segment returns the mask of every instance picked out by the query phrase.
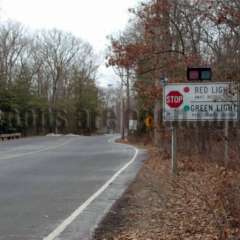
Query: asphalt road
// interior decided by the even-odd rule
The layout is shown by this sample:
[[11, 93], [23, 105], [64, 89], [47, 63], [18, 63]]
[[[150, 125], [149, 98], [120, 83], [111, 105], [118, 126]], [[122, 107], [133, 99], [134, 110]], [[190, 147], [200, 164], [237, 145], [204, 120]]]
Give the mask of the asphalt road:
[[58, 225], [93, 194], [123, 166], [132, 158], [135, 152], [131, 147], [117, 144], [113, 144], [109, 142], [110, 136], [83, 137], [79, 136], [64, 136], [56, 137], [38, 137], [2, 142], [0, 144], [0, 240], [37, 240], [42, 239], [55, 229]]

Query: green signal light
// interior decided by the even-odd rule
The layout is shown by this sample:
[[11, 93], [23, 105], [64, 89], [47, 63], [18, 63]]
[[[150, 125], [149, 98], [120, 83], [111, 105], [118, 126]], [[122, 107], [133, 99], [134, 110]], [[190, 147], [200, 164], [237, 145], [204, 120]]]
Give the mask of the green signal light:
[[202, 71], [201, 74], [201, 79], [203, 80], [207, 80], [211, 79], [211, 72], [209, 71]]
[[190, 110], [190, 108], [187, 104], [185, 107], [184, 105], [184, 110], [185, 112], [189, 112]]

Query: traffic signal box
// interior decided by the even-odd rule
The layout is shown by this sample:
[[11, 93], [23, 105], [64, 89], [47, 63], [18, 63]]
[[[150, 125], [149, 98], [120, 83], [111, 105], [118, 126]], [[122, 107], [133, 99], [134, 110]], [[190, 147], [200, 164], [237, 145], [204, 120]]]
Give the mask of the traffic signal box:
[[212, 72], [211, 68], [188, 68], [187, 71], [187, 79], [190, 81], [208, 81], [212, 80]]

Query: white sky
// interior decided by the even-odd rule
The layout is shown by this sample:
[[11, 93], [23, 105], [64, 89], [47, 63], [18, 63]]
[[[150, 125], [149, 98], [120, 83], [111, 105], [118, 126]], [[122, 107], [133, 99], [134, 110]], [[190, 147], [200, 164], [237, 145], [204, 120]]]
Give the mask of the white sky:
[[[128, 9], [137, 5], [138, 0], [1, 0], [2, 17], [9, 18], [18, 21], [22, 23], [31, 29], [46, 29], [57, 28], [66, 31], [71, 32], [75, 35], [89, 42], [94, 48], [97, 53], [103, 52], [108, 42], [106, 36], [124, 29], [129, 17]], [[101, 85], [106, 85], [113, 82], [113, 77], [116, 81], [116, 77], [110, 69], [106, 69], [103, 64], [100, 69], [99, 81]]]

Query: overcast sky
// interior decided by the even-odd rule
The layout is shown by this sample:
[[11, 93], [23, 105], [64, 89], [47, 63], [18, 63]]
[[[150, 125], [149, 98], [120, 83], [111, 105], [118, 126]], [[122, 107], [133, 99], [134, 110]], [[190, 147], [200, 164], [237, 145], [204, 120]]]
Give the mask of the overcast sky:
[[[137, 5], [138, 0], [1, 0], [2, 16], [5, 18], [9, 18], [20, 22], [32, 29], [46, 29], [57, 28], [66, 31], [71, 32], [75, 35], [89, 42], [94, 48], [97, 53], [103, 52], [107, 44], [106, 36], [118, 31], [123, 30], [129, 18], [128, 9]], [[99, 81], [102, 86], [112, 82], [112, 78], [116, 79], [113, 73], [110, 69], [106, 69], [103, 64], [100, 70]]]

